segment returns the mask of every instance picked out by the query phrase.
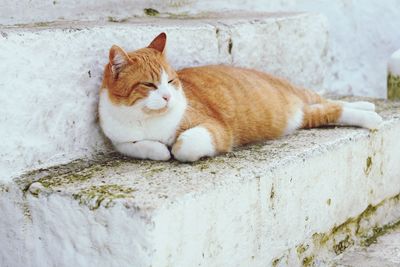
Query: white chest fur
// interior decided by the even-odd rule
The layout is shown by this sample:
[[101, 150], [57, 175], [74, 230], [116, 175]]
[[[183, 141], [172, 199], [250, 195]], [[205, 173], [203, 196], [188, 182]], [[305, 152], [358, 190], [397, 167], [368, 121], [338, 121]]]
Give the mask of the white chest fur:
[[107, 90], [102, 90], [99, 102], [99, 108], [100, 124], [106, 136], [115, 144], [148, 140], [158, 141], [167, 145], [172, 145], [176, 137], [176, 131], [183, 117], [186, 107], [186, 100], [184, 95], [180, 94], [176, 102], [167, 112], [160, 115], [154, 115], [150, 116], [143, 113], [141, 109], [141, 105], [126, 106], [112, 104], [109, 98]]

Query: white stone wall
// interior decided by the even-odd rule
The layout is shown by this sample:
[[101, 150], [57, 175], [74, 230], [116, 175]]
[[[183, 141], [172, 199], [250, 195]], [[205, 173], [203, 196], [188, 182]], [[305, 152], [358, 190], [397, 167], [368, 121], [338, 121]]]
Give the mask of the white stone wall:
[[202, 0], [120, 0], [116, 1], [108, 0], [37, 0], [33, 1], [29, 0], [0, 0], [0, 24], [19, 24], [37, 22], [79, 20], [91, 21], [100, 20], [106, 20], [110, 17], [118, 19], [135, 16], [145, 16], [144, 8], [153, 8], [161, 13], [192, 15], [207, 12], [222, 12], [231, 10], [250, 11], [262, 11], [279, 10], [283, 7], [293, 6], [295, 0], [270, 0], [266, 1], [262, 0], [232, 0], [228, 1]]
[[387, 67], [389, 57], [395, 51], [400, 48], [400, 1], [396, 0], [365, 0], [361, 1], [353, 0], [296, 0], [296, 10], [322, 13], [328, 18], [330, 35], [330, 69], [325, 81], [325, 89], [340, 94], [349, 94], [371, 96], [383, 98], [386, 97]]
[[307, 11], [321, 13], [328, 17], [330, 26], [331, 45], [329, 50], [331, 59], [329, 72], [326, 77], [324, 90], [341, 94], [349, 94], [382, 97], [386, 96], [387, 59], [391, 53], [400, 48], [400, 35], [398, 31], [400, 27], [400, 1], [394, 0], [366, 0], [362, 1], [354, 0], [239, 0], [224, 1], [204, 0], [154, 0], [150, 1], [140, 0], [124, 0], [117, 3], [107, 0], [90, 0], [86, 1], [74, 0], [57, 0], [53, 1], [43, 0], [35, 1], [23, 0], [19, 1], [7, 0], [0, 0], [0, 24], [9, 24], [64, 20], [98, 20], [119, 19], [134, 16], [144, 16], [144, 8], [154, 8], [165, 15], [170, 14], [206, 14], [203, 12], [224, 12], [228, 10], [253, 11], [270, 11], [274, 12]]

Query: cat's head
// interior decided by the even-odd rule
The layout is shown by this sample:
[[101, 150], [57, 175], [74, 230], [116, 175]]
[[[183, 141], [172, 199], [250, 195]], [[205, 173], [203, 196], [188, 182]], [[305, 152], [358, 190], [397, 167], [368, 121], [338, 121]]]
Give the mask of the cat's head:
[[145, 114], [158, 114], [163, 113], [175, 105], [182, 93], [181, 83], [174, 69], [170, 66], [165, 57], [166, 33], [161, 33], [152, 41], [148, 47], [144, 48], [128, 53], [121, 48], [115, 45], [110, 49], [109, 56], [109, 63], [106, 65], [104, 73], [103, 87], [108, 89], [108, 95], [111, 101], [117, 105], [132, 106], [139, 107]]

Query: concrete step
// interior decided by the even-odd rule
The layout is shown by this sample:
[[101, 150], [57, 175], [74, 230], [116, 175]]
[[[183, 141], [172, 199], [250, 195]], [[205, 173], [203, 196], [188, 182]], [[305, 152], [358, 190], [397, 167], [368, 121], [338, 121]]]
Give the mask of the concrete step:
[[400, 154], [400, 102], [376, 101], [378, 112], [385, 118], [382, 128], [373, 132], [352, 127], [305, 130], [281, 139], [243, 148], [226, 155], [189, 164], [183, 164], [173, 161], [161, 163], [124, 158], [114, 154], [100, 156], [93, 161], [78, 160], [66, 165], [34, 171], [9, 182], [2, 182], [0, 189], [0, 261], [4, 267], [61, 266], [176, 266], [327, 266], [325, 262], [354, 244], [369, 242], [385, 229], [398, 223], [400, 219], [400, 166], [398, 162]]
[[114, 44], [119, 44], [127, 50], [132, 50], [146, 46], [162, 30], [168, 34], [168, 57], [175, 68], [221, 63], [252, 67], [286, 77], [298, 84], [317, 89], [322, 84], [326, 65], [327, 31], [324, 17], [313, 14], [230, 13], [222, 15], [216, 14], [188, 19], [132, 19], [121, 22], [84, 22], [43, 23], [31, 25], [0, 27], [0, 95], [2, 110], [0, 134], [0, 180], [9, 180], [23, 171], [57, 164], [107, 151], [108, 147], [96, 124], [96, 113], [99, 87], [101, 82], [103, 67], [107, 62], [109, 48]]
[[2, 0], [0, 3], [0, 24], [7, 25], [26, 23], [40, 23], [52, 21], [77, 20], [94, 21], [113, 19], [124, 19], [132, 17], [159, 16], [175, 16], [184, 17], [194, 14], [203, 14], [207, 12], [248, 11], [268, 11], [283, 10], [283, 6], [287, 8], [293, 6], [294, 0], [275, 0], [266, 2], [262, 0], [232, 0], [228, 2], [215, 1], [211, 0], [192, 0], [188, 1], [182, 0], [125, 0], [116, 2], [111, 0], [76, 0], [72, 1], [68, 0], [34, 0], [36, 1], [24, 0], [17, 1], [9, 0]]
[[372, 244], [368, 247], [357, 247], [353, 248], [339, 256], [332, 262], [331, 266], [338, 267], [393, 267], [400, 266], [400, 223], [395, 230], [385, 233], [377, 238], [376, 242]]

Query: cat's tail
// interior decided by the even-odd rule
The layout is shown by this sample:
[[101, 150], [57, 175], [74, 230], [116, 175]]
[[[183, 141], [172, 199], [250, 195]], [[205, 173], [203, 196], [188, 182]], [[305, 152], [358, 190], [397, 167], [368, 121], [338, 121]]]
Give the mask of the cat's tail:
[[303, 108], [303, 121], [302, 128], [314, 128], [332, 124], [337, 125], [355, 126], [372, 129], [377, 129], [383, 120], [375, 111], [375, 104], [368, 102], [355, 102], [351, 103], [349, 102], [325, 100], [321, 96], [322, 102], [315, 104], [305, 104]]

